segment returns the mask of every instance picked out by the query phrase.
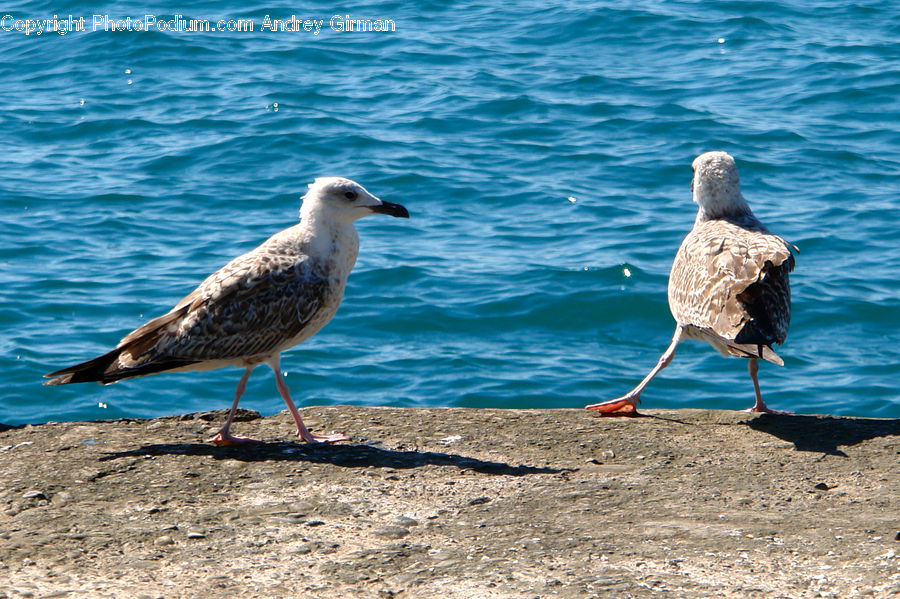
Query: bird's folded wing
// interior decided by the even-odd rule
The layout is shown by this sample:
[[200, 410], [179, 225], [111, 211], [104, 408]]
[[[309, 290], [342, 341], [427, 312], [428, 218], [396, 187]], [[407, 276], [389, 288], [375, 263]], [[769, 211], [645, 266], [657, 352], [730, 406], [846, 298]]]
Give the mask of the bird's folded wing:
[[325, 302], [329, 288], [328, 281], [309, 259], [257, 253], [240, 256], [210, 276], [168, 313], [149, 322], [123, 338], [118, 347], [124, 350], [120, 360], [127, 363], [129, 356], [135, 366], [164, 356], [198, 361], [209, 360], [224, 360], [267, 353], [286, 341], [297, 336]]
[[[773, 287], [787, 290], [787, 274], [793, 266], [793, 258], [787, 244], [775, 235], [746, 229], [722, 220], [701, 223], [686, 237], [677, 254], [671, 272], [668, 291], [670, 308], [677, 322], [713, 332], [726, 340], [734, 340], [749, 321], [754, 318], [745, 302], [747, 289], [764, 281], [768, 277], [785, 277]], [[769, 294], [765, 299], [774, 303], [767, 308], [780, 314], [779, 318], [789, 318], [790, 300], [789, 293]], [[782, 325], [786, 334], [787, 321]]]

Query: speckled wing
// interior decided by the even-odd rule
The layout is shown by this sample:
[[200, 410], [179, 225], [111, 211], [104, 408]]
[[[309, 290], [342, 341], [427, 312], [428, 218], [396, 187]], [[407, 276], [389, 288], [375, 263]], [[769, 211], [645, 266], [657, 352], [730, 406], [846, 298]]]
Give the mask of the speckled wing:
[[325, 303], [329, 290], [328, 279], [319, 271], [308, 257], [287, 256], [255, 251], [237, 258], [210, 276], [195, 290], [181, 301], [168, 313], [147, 323], [124, 338], [119, 344], [121, 365], [130, 369], [158, 360], [172, 359], [193, 362], [228, 360], [267, 354], [299, 335]]
[[675, 258], [669, 279], [668, 294], [670, 309], [678, 324], [688, 328], [688, 334], [707, 340], [720, 350], [732, 355], [759, 357], [780, 364], [784, 363], [771, 348], [772, 343], [784, 343], [790, 319], [790, 292], [788, 276], [795, 263], [788, 244], [779, 237], [770, 233], [755, 219], [742, 223], [719, 219], [697, 223], [683, 242]]

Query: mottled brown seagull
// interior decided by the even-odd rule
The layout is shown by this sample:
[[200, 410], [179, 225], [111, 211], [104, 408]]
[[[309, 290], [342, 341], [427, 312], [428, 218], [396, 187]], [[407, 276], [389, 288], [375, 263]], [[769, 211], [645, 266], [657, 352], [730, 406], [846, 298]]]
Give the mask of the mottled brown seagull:
[[97, 381], [102, 384], [167, 371], [206, 370], [235, 365], [245, 369], [236, 390], [231, 411], [222, 429], [209, 441], [224, 445], [257, 440], [230, 434], [230, 427], [252, 369], [266, 362], [274, 372], [278, 390], [295, 420], [298, 435], [306, 442], [334, 442], [348, 439], [341, 434], [315, 435], [306, 428], [292, 400], [281, 373], [280, 353], [313, 336], [333, 318], [343, 297], [346, 281], [358, 255], [359, 239], [353, 221], [375, 212], [408, 219], [408, 211], [401, 205], [380, 200], [356, 182], [340, 177], [317, 178], [304, 196], [298, 224], [274, 235], [255, 249], [236, 258], [210, 276], [166, 314], [152, 320], [125, 336], [115, 349], [95, 359], [48, 374], [46, 385]]
[[740, 192], [738, 172], [733, 158], [725, 152], [706, 152], [693, 161], [694, 174], [692, 184], [693, 200], [700, 206], [694, 226], [682, 243], [675, 257], [668, 284], [668, 302], [677, 324], [671, 344], [648, 375], [629, 393], [617, 399], [586, 406], [605, 415], [634, 415], [642, 391], [654, 376], [670, 363], [680, 341], [684, 338], [706, 341], [724, 355], [748, 358], [748, 368], [755, 390], [755, 403], [749, 412], [774, 412], [763, 403], [757, 378], [758, 358], [783, 366], [783, 361], [772, 349], [772, 343], [782, 344], [786, 338], [790, 317], [789, 274], [795, 266], [791, 248], [782, 238], [770, 233], [754, 215]]

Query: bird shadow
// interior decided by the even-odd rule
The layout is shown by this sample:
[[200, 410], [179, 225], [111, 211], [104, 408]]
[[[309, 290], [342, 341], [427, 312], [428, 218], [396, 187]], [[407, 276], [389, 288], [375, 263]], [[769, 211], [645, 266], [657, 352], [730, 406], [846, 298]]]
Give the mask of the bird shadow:
[[758, 431], [764, 432], [794, 444], [796, 450], [801, 451], [819, 452], [829, 455], [848, 457], [846, 453], [840, 450], [838, 446], [851, 446], [877, 437], [896, 436], [900, 435], [900, 419], [884, 419], [844, 418], [827, 416], [781, 415], [763, 414], [758, 417], [741, 424]]
[[248, 462], [285, 461], [299, 461], [326, 464], [350, 468], [372, 467], [402, 469], [418, 468], [430, 465], [447, 466], [493, 475], [520, 476], [543, 474], [556, 474], [575, 471], [570, 468], [537, 467], [522, 465], [515, 466], [502, 462], [487, 461], [448, 453], [413, 451], [403, 451], [384, 449], [370, 445], [316, 445], [282, 442], [278, 443], [259, 443], [222, 447], [205, 444], [179, 443], [146, 445], [129, 451], [108, 453], [98, 460], [107, 461], [129, 457], [177, 455], [206, 456], [221, 460], [227, 459]]

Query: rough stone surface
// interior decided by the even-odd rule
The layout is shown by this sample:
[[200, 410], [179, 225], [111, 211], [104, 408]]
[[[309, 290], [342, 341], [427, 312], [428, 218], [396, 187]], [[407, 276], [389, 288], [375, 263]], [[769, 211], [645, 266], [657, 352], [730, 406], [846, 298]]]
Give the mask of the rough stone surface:
[[720, 411], [648, 411], [644, 418], [603, 419], [581, 410], [500, 411], [496, 410], [337, 407], [304, 408], [303, 416], [314, 431], [347, 433], [354, 441], [327, 447], [294, 443], [287, 413], [264, 419], [246, 411], [234, 430], [268, 440], [265, 444], [220, 449], [205, 442], [221, 425], [225, 412], [156, 419], [51, 424], [0, 431], [0, 597], [321, 597], [404, 598], [781, 597], [900, 597], [900, 421], [809, 416], [762, 416]]

